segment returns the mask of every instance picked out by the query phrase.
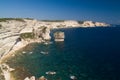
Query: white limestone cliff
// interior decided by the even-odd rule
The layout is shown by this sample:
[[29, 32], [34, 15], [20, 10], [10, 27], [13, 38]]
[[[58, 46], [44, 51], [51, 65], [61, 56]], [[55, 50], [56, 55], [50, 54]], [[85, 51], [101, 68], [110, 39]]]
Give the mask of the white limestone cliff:
[[[50, 29], [60, 28], [64, 28], [79, 27], [90, 27], [103, 26], [107, 27], [105, 26], [110, 26], [109, 24], [97, 22], [87, 21], [83, 21], [83, 23], [79, 23], [78, 21], [73, 20], [57, 21], [43, 21], [32, 19], [34, 20], [27, 19], [23, 19], [23, 21], [13, 20], [9, 20], [1, 22], [0, 23], [1, 27], [0, 28], [0, 57], [6, 54], [10, 51], [14, 49], [16, 50], [17, 49], [13, 46], [17, 46], [15, 47], [20, 48], [20, 46], [25, 46], [25, 45], [30, 43], [31, 42], [42, 42], [42, 38], [44, 40], [50, 40], [51, 38], [49, 34], [50, 34]], [[28, 39], [27, 41], [20, 42], [16, 40], [20, 37], [21, 33], [26, 32], [33, 32], [31, 31], [35, 30], [35, 33], [33, 34], [40, 35], [35, 37], [40, 39], [39, 40], [37, 39], [32, 40]], [[43, 28], [45, 28], [46, 26], [45, 32], [43, 32]]]
[[42, 38], [45, 40], [50, 40], [51, 38], [50, 33], [50, 29], [47, 27], [45, 27], [43, 33], [42, 34]]

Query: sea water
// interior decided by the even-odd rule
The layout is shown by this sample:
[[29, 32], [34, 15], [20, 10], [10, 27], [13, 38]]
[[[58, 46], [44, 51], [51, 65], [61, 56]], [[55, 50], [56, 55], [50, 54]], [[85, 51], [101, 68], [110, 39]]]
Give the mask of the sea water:
[[[52, 30], [50, 36], [51, 34], [52, 38], [50, 42], [50, 44], [38, 43], [31, 44], [26, 47], [20, 51], [18, 51], [16, 55], [8, 60], [8, 64], [12, 67], [16, 69], [16, 71], [14, 73], [14, 77], [16, 77], [16, 80], [23, 80], [25, 77], [35, 76], [38, 78], [41, 76], [45, 76], [48, 80], [70, 80], [70, 76], [74, 76], [78, 79], [76, 80], [120, 80], [120, 32], [120, 27], [97, 27], [95, 28], [78, 28], [60, 29]], [[65, 41], [63, 42], [55, 42], [53, 37], [53, 33], [57, 31], [61, 31], [65, 32]], [[57, 72], [55, 73], [57, 74], [51, 75], [45, 73], [49, 71]]]

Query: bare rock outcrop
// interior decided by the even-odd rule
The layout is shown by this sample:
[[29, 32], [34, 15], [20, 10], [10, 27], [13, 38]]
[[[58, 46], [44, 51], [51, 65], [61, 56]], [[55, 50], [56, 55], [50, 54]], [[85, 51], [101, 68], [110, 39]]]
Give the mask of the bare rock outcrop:
[[23, 80], [35, 80], [35, 76], [34, 76], [29, 77], [31, 78], [27, 77]]
[[108, 24], [99, 22], [95, 22], [95, 26], [111, 26]]
[[12, 80], [11, 77], [11, 71], [15, 70], [14, 69], [9, 67], [7, 64], [2, 64], [1, 63], [0, 68], [3, 74], [5, 80]]
[[50, 40], [51, 38], [50, 33], [50, 29], [48, 27], [44, 27], [46, 28], [43, 28], [42, 33], [43, 31], [42, 36], [42, 38], [45, 40]]
[[58, 32], [55, 32], [54, 35], [55, 41], [64, 41], [65, 36], [64, 33], [65, 32], [60, 32], [62, 31]]
[[110, 26], [110, 25], [105, 23], [99, 22], [86, 21], [84, 21], [83, 24], [80, 24], [84, 27], [103, 27]]
[[94, 27], [96, 25], [91, 21], [84, 21], [82, 25], [84, 26], [82, 27]]

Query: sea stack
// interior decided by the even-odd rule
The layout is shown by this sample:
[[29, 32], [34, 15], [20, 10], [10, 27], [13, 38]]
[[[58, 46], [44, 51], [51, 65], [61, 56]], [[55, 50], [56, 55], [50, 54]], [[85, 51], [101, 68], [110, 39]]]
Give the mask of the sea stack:
[[59, 32], [55, 32], [54, 35], [55, 41], [64, 41], [65, 36], [64, 33], [65, 32], [57, 31]]

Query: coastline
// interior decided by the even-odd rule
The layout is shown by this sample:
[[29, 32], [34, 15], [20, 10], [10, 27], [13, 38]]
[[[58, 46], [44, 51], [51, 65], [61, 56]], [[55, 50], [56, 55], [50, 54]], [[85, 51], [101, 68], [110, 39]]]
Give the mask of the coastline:
[[16, 52], [23, 48], [32, 43], [41, 43], [43, 41], [32, 40], [29, 42], [26, 41], [25, 43], [25, 41], [21, 42], [19, 42], [15, 45], [14, 45], [13, 49], [6, 54], [2, 56], [0, 60], [0, 64], [5, 63], [7, 59], [15, 55]]
[[[3, 55], [0, 59], [0, 64], [6, 62], [5, 60], [8, 60], [6, 59], [12, 56], [14, 56], [14, 53], [19, 50], [23, 48], [32, 43], [38, 43], [44, 42], [46, 41], [37, 39], [35, 40], [34, 38], [33, 40], [23, 41], [18, 42], [13, 46], [12, 50], [7, 53], [8, 54]], [[88, 28], [88, 27], [81, 27], [78, 26], [74, 27], [68, 27], [54, 28], [50, 30], [64, 29], [77, 28]], [[90, 27], [89, 28], [93, 28], [94, 27]]]
[[17, 49], [12, 50], [5, 55], [2, 56], [0, 60], [0, 64], [5, 63], [3, 62], [7, 62], [4, 60], [8, 60], [6, 59], [12, 56], [14, 56], [14, 53], [19, 50], [23, 48], [29, 44], [24, 44], [26, 45], [22, 45], [18, 47], [17, 48]]
[[[39, 20], [33, 19], [32, 20], [21, 18], [19, 22], [18, 18], [17, 20], [13, 18], [12, 19], [6, 18], [5, 21], [1, 21], [0, 23], [1, 27], [0, 36], [0, 62], [2, 58], [3, 60], [3, 57], [16, 50], [18, 50], [19, 50], [20, 46], [17, 46], [18, 49], [17, 49], [14, 47], [16, 45], [15, 41], [20, 37], [24, 38], [26, 37], [26, 40], [27, 38], [28, 37], [30, 38], [32, 38], [34, 35], [35, 39], [41, 38], [40, 37], [44, 39], [44, 40], [49, 39], [50, 39], [49, 33], [50, 35], [50, 30], [54, 29], [71, 28], [78, 28], [82, 27], [80, 28], [93, 27], [100, 27], [98, 26], [104, 27], [111, 26], [108, 24], [99, 22], [95, 22], [95, 23], [91, 21], [83, 21], [81, 24], [79, 21], [71, 20], [65, 20], [61, 22], [57, 21], [53, 21], [51, 22], [50, 20], [46, 21]], [[29, 41], [31, 41], [30, 39], [27, 44], [22, 45], [20, 45], [24, 47], [25, 45], [29, 44]], [[37, 41], [36, 40], [32, 42], [32, 43]], [[14, 36], [17, 36], [17, 38], [15, 37], [14, 39]], [[16, 49], [14, 50], [13, 48], [11, 47], [13, 47]], [[14, 44], [11, 43], [14, 42]], [[27, 35], [27, 37], [26, 36], [24, 36]], [[9, 27], [6, 27], [7, 26]]]
[[[34, 40], [25, 41], [21, 41], [16, 43], [13, 47], [11, 51], [10, 51], [6, 54], [1, 57], [0, 62], [0, 70], [1, 68], [3, 73], [3, 78], [4, 76], [5, 80], [15, 80], [12, 73], [11, 74], [12, 71], [11, 70], [12, 68], [8, 65], [10, 64], [7, 64], [9, 58], [14, 57], [17, 53], [16, 52], [24, 48], [30, 44], [33, 43], [41, 43], [45, 41], [43, 40], [37, 40], [39, 39], [36, 40], [32, 39]], [[7, 70], [4, 70], [4, 68], [2, 69], [2, 65], [6, 65], [7, 66]], [[13, 71], [15, 70], [14, 68]]]

